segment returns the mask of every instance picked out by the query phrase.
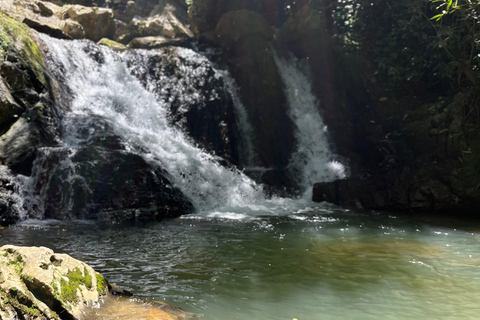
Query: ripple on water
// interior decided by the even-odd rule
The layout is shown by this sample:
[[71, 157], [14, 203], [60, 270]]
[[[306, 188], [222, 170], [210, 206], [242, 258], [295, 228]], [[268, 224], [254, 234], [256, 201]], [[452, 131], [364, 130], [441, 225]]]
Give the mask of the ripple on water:
[[204, 315], [208, 320], [263, 319], [318, 319], [320, 313], [324, 319], [477, 319], [480, 311], [480, 274], [478, 270], [480, 254], [479, 227], [472, 223], [464, 224], [451, 221], [443, 224], [439, 218], [433, 222], [420, 218], [398, 215], [393, 218], [385, 215], [318, 211], [272, 216], [255, 214], [253, 219], [225, 219], [200, 215], [153, 224], [133, 224], [129, 226], [104, 226], [93, 224], [71, 223], [67, 224], [49, 223], [42, 226], [16, 226], [0, 230], [0, 242], [21, 245], [43, 245], [85, 261], [107, 276], [109, 280], [136, 294], [177, 305], [188, 311]]

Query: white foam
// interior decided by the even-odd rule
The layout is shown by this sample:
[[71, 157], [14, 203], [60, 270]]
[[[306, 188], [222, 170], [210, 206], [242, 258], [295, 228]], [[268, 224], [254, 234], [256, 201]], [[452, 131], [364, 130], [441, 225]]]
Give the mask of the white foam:
[[297, 149], [292, 156], [289, 165], [295, 176], [297, 176], [301, 185], [307, 190], [315, 183], [320, 182], [329, 182], [346, 177], [346, 169], [344, 165], [335, 160], [335, 155], [331, 152], [327, 135], [327, 129], [319, 112], [318, 107], [318, 102], [312, 90], [310, 81], [301, 68], [298, 61], [293, 57], [289, 59], [281, 59], [274, 53], [275, 61], [285, 86], [285, 91], [289, 106], [289, 110], [288, 114], [295, 125], [295, 135], [297, 142]]

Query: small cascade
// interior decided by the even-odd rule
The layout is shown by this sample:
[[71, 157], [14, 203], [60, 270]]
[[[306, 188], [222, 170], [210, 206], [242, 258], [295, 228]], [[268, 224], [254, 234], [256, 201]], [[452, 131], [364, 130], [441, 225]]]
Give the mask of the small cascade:
[[314, 183], [323, 182], [329, 182], [346, 177], [346, 168], [339, 162], [335, 160], [335, 156], [330, 150], [327, 132], [327, 127], [324, 123], [318, 109], [318, 102], [312, 91], [311, 84], [304, 71], [303, 73], [299, 60], [298, 62], [293, 56], [288, 59], [283, 59], [274, 54], [275, 61], [280, 74], [285, 85], [286, 94], [289, 106], [289, 116], [295, 125], [296, 129], [295, 135], [297, 142], [297, 149], [292, 156], [290, 161], [289, 168], [300, 184], [305, 190], [309, 190]]
[[[162, 169], [174, 186], [180, 190], [192, 203], [198, 212], [205, 211], [224, 206], [235, 207], [265, 199], [262, 190], [255, 182], [233, 167], [222, 166], [216, 157], [208, 153], [193, 142], [180, 128], [169, 123], [169, 103], [173, 94], [167, 91], [164, 96], [155, 91], [154, 84], [150, 82], [143, 83], [130, 71], [132, 65], [141, 72], [147, 69], [140, 58], [130, 62], [130, 53], [118, 53], [106, 47], [100, 47], [86, 41], [66, 41], [54, 39], [41, 35], [42, 39], [48, 47], [51, 72], [62, 77], [72, 101], [63, 115], [64, 129], [59, 147], [41, 149], [31, 177], [24, 188], [36, 194], [25, 194], [30, 199], [29, 210], [38, 212], [46, 209], [39, 202], [49, 200], [45, 186], [52, 183], [38, 182], [54, 179], [80, 184], [82, 179], [78, 162], [86, 153], [80, 148], [87, 144], [94, 143], [102, 147], [111, 148], [112, 143], [119, 152], [137, 154], [146, 162]], [[176, 89], [184, 99], [203, 99], [202, 92], [192, 92], [191, 81], [202, 81], [197, 78], [199, 70], [194, 70], [187, 65], [175, 83]], [[44, 161], [50, 161], [52, 153], [62, 154], [54, 159], [59, 162], [51, 170], [58, 173], [50, 177]], [[68, 191], [61, 196], [70, 198], [64, 210], [75, 208], [75, 198], [81, 196], [67, 194], [75, 191]], [[182, 59], [197, 59], [196, 53], [188, 49], [182, 49]], [[148, 56], [148, 51], [137, 50], [133, 57]], [[233, 90], [227, 79], [227, 86]], [[114, 141], [118, 136], [121, 141]]]
[[238, 88], [235, 82], [231, 76], [228, 71], [218, 71], [224, 79], [226, 88], [230, 94], [233, 100], [237, 117], [236, 120], [239, 131], [240, 136], [239, 143], [239, 150], [241, 150], [240, 157], [240, 163], [245, 167], [253, 166], [255, 163], [255, 156], [253, 144], [252, 145], [253, 130], [248, 119], [247, 112], [243, 104], [240, 99]]

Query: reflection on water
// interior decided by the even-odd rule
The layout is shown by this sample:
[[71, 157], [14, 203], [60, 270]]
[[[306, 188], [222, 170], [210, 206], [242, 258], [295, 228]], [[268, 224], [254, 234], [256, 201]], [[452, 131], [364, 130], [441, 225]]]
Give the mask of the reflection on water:
[[138, 295], [159, 301], [164, 301], [201, 315], [210, 320], [255, 319], [409, 319], [477, 319], [480, 311], [480, 261], [479, 224], [466, 224], [451, 219], [445, 224], [437, 217], [434, 225], [430, 218], [357, 213], [312, 208], [295, 214], [282, 216], [259, 216], [243, 219], [237, 215], [223, 215], [232, 219], [197, 215], [150, 225], [102, 226], [93, 223], [75, 222], [69, 224], [31, 221], [23, 225], [0, 230], [0, 244], [43, 245], [85, 261], [104, 274], [111, 281]]

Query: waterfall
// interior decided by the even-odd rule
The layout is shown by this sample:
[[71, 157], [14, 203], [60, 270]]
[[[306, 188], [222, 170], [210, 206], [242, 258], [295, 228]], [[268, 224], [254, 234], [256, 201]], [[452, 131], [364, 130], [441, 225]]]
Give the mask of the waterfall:
[[[71, 100], [69, 108], [63, 116], [64, 126], [67, 128], [61, 139], [61, 149], [70, 156], [74, 156], [82, 142], [89, 139], [97, 139], [99, 118], [115, 135], [122, 138], [121, 144], [126, 151], [139, 155], [149, 162], [157, 165], [167, 172], [169, 180], [191, 200], [197, 211], [205, 211], [224, 206], [235, 207], [248, 203], [252, 203], [264, 198], [261, 188], [252, 180], [233, 167], [224, 167], [218, 162], [216, 157], [209, 154], [198, 146], [179, 128], [170, 124], [168, 110], [169, 94], [160, 100], [153, 91], [155, 86], [148, 81], [144, 86], [131, 72], [128, 61], [130, 53], [119, 53], [109, 48], [95, 45], [87, 41], [65, 41], [55, 39], [42, 35], [42, 39], [48, 48], [49, 62], [52, 72], [59, 69], [64, 82], [70, 91]], [[185, 66], [184, 72], [175, 83], [175, 88], [184, 99], [201, 99], [202, 92], [192, 91], [189, 81], [199, 81], [191, 78], [198, 75], [198, 71]], [[147, 69], [140, 58], [150, 55], [148, 51], [136, 50], [132, 63], [141, 73]], [[63, 163], [67, 168], [64, 179], [75, 179], [75, 168], [68, 160]], [[194, 51], [182, 48], [180, 54], [182, 59], [197, 59], [198, 55]], [[36, 174], [39, 175], [42, 167], [39, 159]], [[55, 152], [50, 150], [42, 152]], [[33, 176], [35, 180], [35, 168]]]
[[329, 182], [346, 177], [346, 169], [341, 163], [335, 160], [335, 156], [330, 150], [327, 132], [327, 127], [324, 123], [318, 109], [318, 102], [312, 91], [311, 82], [303, 71], [299, 62], [293, 56], [288, 59], [282, 59], [276, 54], [274, 54], [275, 61], [281, 77], [284, 83], [286, 96], [288, 101], [289, 109], [288, 114], [295, 125], [295, 135], [297, 142], [297, 149], [291, 157], [289, 167], [293, 174], [297, 179], [299, 184], [306, 190], [310, 189], [314, 183], [321, 182]]
[[243, 104], [240, 99], [238, 88], [235, 82], [229, 73], [229, 72], [221, 70], [223, 71], [218, 71], [224, 79], [227, 90], [230, 94], [233, 100], [236, 112], [237, 118], [237, 123], [241, 139], [239, 139], [239, 150], [243, 150], [240, 156], [240, 162], [245, 166], [252, 166], [255, 162], [254, 153], [254, 149], [252, 144], [253, 130], [248, 119], [247, 112]]

